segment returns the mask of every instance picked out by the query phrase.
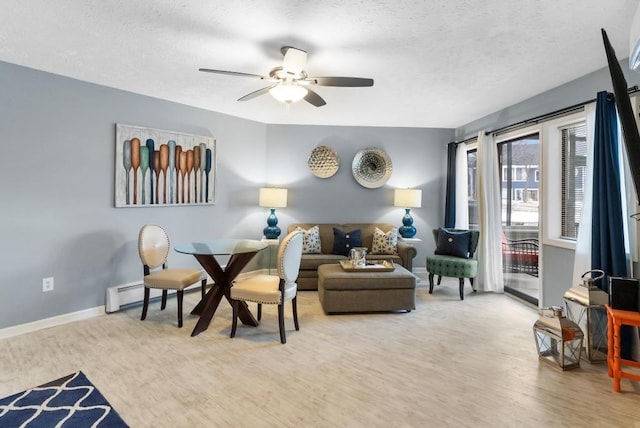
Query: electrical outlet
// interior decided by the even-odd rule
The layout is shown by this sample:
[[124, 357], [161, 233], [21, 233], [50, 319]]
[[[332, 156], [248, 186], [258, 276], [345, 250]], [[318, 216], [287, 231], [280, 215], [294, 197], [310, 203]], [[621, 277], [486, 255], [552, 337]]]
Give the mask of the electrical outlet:
[[49, 292], [54, 290], [54, 278], [52, 277], [42, 278], [42, 292]]

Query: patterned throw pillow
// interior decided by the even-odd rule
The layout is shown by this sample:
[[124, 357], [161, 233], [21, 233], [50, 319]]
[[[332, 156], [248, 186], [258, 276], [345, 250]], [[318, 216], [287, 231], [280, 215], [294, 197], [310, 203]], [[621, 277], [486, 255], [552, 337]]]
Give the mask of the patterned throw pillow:
[[302, 254], [321, 254], [321, 243], [319, 231], [319, 227], [320, 226], [316, 225], [305, 231], [302, 227], [298, 226], [294, 230], [303, 232], [303, 247]]
[[440, 228], [438, 232], [437, 246], [436, 247], [435, 254], [442, 255], [449, 255], [464, 258], [469, 258], [469, 247], [471, 232], [469, 231], [452, 231]]
[[334, 243], [332, 253], [338, 255], [350, 256], [349, 255], [351, 248], [358, 247], [362, 246], [361, 239], [361, 229], [352, 230], [354, 231], [345, 232], [334, 227], [333, 229], [334, 235]]
[[396, 228], [392, 228], [391, 230], [386, 233], [376, 227], [374, 233], [371, 253], [369, 254], [376, 255], [374, 254], [383, 255], [381, 254], [390, 255], [398, 255], [397, 246], [397, 239], [398, 237]]

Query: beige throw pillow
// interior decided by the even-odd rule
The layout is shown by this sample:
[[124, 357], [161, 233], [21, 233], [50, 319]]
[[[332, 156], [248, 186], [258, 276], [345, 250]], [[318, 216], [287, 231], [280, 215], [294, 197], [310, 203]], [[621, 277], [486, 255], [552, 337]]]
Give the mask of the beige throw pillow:
[[371, 253], [370, 254], [374, 255], [378, 254], [379, 255], [383, 254], [388, 255], [398, 255], [397, 246], [397, 229], [393, 228], [388, 232], [384, 232], [376, 227], [374, 233]]
[[301, 226], [296, 226], [295, 231], [299, 231], [303, 232], [303, 245], [302, 254], [321, 254], [321, 244], [319, 232], [319, 227], [320, 226], [316, 225], [305, 231]]

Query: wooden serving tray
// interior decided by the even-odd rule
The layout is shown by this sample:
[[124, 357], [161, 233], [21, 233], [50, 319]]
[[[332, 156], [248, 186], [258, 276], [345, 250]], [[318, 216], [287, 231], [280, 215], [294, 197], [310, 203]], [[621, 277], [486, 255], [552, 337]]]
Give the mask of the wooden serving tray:
[[374, 260], [368, 261], [365, 267], [354, 267], [349, 260], [341, 260], [340, 264], [344, 271], [353, 272], [390, 272], [396, 270], [392, 262], [385, 260]]

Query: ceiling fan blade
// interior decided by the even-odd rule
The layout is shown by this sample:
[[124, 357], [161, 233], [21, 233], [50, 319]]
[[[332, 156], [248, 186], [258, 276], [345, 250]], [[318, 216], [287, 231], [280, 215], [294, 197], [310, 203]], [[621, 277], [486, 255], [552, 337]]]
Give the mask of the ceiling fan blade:
[[311, 81], [316, 84], [322, 86], [350, 87], [368, 87], [373, 86], [375, 80], [368, 78], [346, 77], [310, 77], [305, 80]]
[[237, 101], [246, 101], [254, 98], [264, 94], [268, 93], [269, 90], [274, 87], [278, 85], [276, 84], [274, 85], [268, 86], [252, 92], [238, 99]]
[[268, 78], [269, 77], [254, 74], [239, 72], [220, 70], [213, 69], [199, 68], [199, 71], [204, 72], [230, 75], [246, 77], [258, 78], [262, 80], [272, 80]]
[[306, 65], [307, 59], [307, 52], [296, 48], [286, 46], [280, 49], [284, 56], [282, 69], [286, 72], [295, 75], [299, 75], [304, 69]]
[[317, 107], [320, 107], [326, 105], [326, 101], [315, 92], [307, 88], [308, 93], [307, 94], [304, 98], [304, 100]]

